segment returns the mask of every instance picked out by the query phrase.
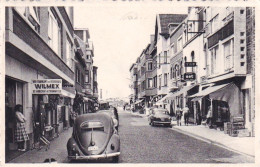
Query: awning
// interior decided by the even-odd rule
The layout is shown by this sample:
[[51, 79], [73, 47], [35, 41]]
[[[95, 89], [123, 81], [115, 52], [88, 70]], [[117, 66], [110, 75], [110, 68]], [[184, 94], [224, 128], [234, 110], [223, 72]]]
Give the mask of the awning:
[[198, 93], [191, 96], [189, 97], [193, 97], [195, 98], [191, 100], [194, 101], [195, 101], [204, 97], [208, 95], [210, 99], [220, 101], [224, 101], [228, 103], [231, 116], [235, 116], [240, 115], [241, 112], [242, 114], [242, 103], [241, 99], [243, 99], [242, 96], [242, 94], [240, 90], [237, 86], [237, 85], [233, 83], [228, 83], [230, 84], [226, 84], [209, 87], [202, 91]]
[[75, 98], [76, 95], [63, 89], [61, 91], [61, 95], [66, 97]]
[[89, 101], [94, 102], [93, 100], [87, 97], [83, 97], [84, 101], [87, 101], [85, 102]]
[[220, 85], [209, 87], [193, 95], [189, 96], [189, 98], [195, 98], [191, 101], [196, 101], [204, 97], [205, 96], [206, 96], [214, 92], [223, 88], [227, 86], [229, 84], [222, 84], [224, 85]]
[[186, 86], [184, 87], [180, 90], [176, 92], [168, 94], [166, 98], [168, 100], [174, 100], [175, 97], [180, 95], [188, 91], [197, 85], [189, 85], [191, 86]]
[[144, 100], [142, 99], [137, 101], [136, 100], [135, 104], [138, 104], [142, 102]]
[[163, 97], [163, 98], [156, 102], [156, 105], [162, 105], [167, 103], [163, 102], [166, 100], [167, 96], [168, 95], [170, 94], [167, 94], [167, 95]]

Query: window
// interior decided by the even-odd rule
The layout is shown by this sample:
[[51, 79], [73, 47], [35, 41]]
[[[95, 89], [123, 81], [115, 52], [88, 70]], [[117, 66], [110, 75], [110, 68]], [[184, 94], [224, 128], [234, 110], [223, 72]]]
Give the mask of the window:
[[218, 46], [214, 47], [214, 48], [210, 50], [211, 60], [211, 74], [215, 74], [218, 73], [218, 69], [219, 69], [217, 65], [218, 65], [218, 61], [217, 63], [218, 59]]
[[175, 66], [175, 71], [174, 69], [175, 73], [175, 74], [176, 79], [179, 75], [179, 65], [177, 63]]
[[148, 70], [152, 70], [153, 66], [153, 64], [154, 63], [150, 62], [148, 64]]
[[81, 85], [84, 85], [84, 76], [82, 72], [81, 75]]
[[156, 89], [157, 87], [157, 77], [156, 75], [153, 79], [153, 83], [154, 81], [153, 85]]
[[161, 54], [159, 54], [159, 67], [160, 69], [161, 61]]
[[167, 51], [164, 51], [164, 62], [166, 65], [167, 61]]
[[167, 73], [165, 73], [164, 76], [164, 86], [167, 86], [168, 81], [167, 78]]
[[85, 82], [88, 83], [89, 83], [89, 70], [87, 70], [86, 73], [85, 78]]
[[49, 21], [48, 30], [48, 34], [49, 42], [48, 40], [49, 45], [58, 56], [61, 57], [60, 51], [61, 47], [61, 29], [57, 20], [52, 11], [50, 11], [49, 14]]
[[159, 89], [161, 89], [161, 74], [159, 77]]
[[224, 54], [225, 62], [224, 60], [225, 66], [225, 71], [227, 71], [233, 68], [233, 40], [229, 40], [229, 41], [223, 44], [224, 50]]
[[71, 69], [72, 67], [72, 53], [73, 55], [72, 45], [68, 38], [66, 40], [66, 63]]
[[177, 42], [177, 51], [178, 53], [181, 49], [182, 51], [183, 43], [182, 37], [180, 37]]
[[80, 72], [78, 68], [76, 68], [76, 82], [79, 83], [80, 83]]
[[172, 56], [174, 56], [174, 52], [175, 54], [174, 49], [174, 44], [172, 44], [171, 48], [171, 52]]
[[218, 15], [214, 17], [211, 21], [211, 33], [215, 33], [214, 32], [219, 29], [219, 24]]
[[153, 79], [152, 78], [148, 78], [148, 88], [152, 88], [153, 86]]
[[16, 11], [21, 14], [24, 18], [28, 20], [30, 24], [33, 28], [35, 31], [39, 32], [40, 27], [39, 20], [39, 7], [35, 7], [32, 6], [28, 7], [15, 7]]

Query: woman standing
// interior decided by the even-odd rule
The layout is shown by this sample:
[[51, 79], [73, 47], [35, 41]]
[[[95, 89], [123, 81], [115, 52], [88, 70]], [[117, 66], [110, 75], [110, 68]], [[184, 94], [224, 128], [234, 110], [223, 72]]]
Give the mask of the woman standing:
[[25, 141], [30, 139], [29, 138], [28, 135], [25, 130], [25, 124], [26, 120], [22, 112], [23, 112], [23, 106], [19, 104], [15, 106], [15, 113], [16, 123], [15, 136], [15, 140], [18, 144], [18, 150], [21, 151], [26, 151], [25, 146]]

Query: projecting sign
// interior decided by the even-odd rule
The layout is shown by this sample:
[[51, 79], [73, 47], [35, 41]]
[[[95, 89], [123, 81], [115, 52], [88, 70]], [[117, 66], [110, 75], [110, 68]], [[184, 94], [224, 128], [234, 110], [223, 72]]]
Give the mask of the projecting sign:
[[32, 94], [61, 94], [62, 86], [62, 80], [60, 79], [42, 79], [40, 80], [32, 80]]
[[195, 80], [196, 78], [196, 74], [194, 73], [184, 73], [184, 80], [187, 81]]
[[185, 67], [195, 67], [196, 66], [196, 62], [185, 62]]

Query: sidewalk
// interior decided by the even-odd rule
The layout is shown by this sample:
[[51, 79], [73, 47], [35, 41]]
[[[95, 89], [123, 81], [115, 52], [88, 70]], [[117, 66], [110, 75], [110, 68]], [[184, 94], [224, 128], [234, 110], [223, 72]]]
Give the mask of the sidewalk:
[[253, 157], [255, 157], [254, 149], [255, 145], [255, 137], [232, 137], [227, 134], [224, 134], [224, 132], [219, 130], [211, 129], [203, 125], [196, 125], [198, 126], [192, 125], [188, 125], [190, 126], [173, 126], [173, 128], [172, 129], [179, 132], [204, 141], [227, 149], [235, 152]]
[[60, 132], [60, 136], [51, 141], [50, 146], [50, 150], [49, 148], [46, 152], [45, 149], [45, 147], [40, 150], [34, 149], [35, 150], [30, 150], [14, 159], [6, 163], [43, 163], [45, 159], [49, 158], [53, 158], [58, 162], [62, 162], [65, 160], [66, 162], [67, 154], [67, 149], [66, 147], [68, 139], [71, 137], [73, 128], [69, 128], [68, 130], [64, 130], [61, 134]]
[[[193, 125], [185, 126], [184, 125], [183, 121], [182, 124], [183, 126], [176, 126], [176, 123], [172, 128], [172, 129], [179, 132], [205, 142], [210, 143], [229, 150], [236, 152], [240, 154], [246, 155], [251, 157], [255, 157], [255, 153], [254, 149], [255, 145], [255, 137], [232, 137], [227, 134], [224, 134], [224, 132], [219, 130], [211, 129], [203, 125]], [[136, 115], [138, 115], [142, 117], [148, 117], [144, 114], [134, 113], [131, 114]]]

